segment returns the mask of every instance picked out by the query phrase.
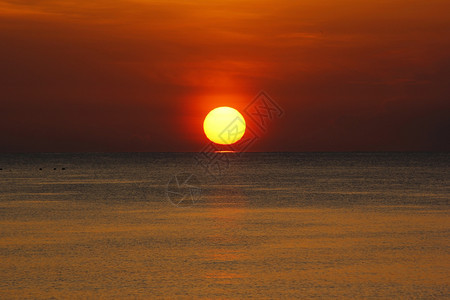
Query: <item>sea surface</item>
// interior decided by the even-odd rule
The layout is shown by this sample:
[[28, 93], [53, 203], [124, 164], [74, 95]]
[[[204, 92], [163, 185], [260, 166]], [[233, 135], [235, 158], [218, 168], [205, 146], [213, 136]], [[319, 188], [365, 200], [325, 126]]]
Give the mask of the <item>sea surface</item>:
[[218, 299], [340, 298], [425, 299], [450, 297], [450, 155], [446, 153], [243, 153], [199, 153], [51, 154], [0, 154], [0, 299], [92, 299], [197, 298]]

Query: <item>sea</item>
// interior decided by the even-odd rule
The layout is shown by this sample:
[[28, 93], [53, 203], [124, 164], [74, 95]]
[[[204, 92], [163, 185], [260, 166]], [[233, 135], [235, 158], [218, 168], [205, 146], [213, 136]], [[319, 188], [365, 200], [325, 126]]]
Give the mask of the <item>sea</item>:
[[245, 299], [312, 299], [316, 298], [365, 299], [429, 299], [450, 298], [450, 153], [249, 153], [216, 152], [212, 153], [41, 153], [0, 154], [0, 299]]

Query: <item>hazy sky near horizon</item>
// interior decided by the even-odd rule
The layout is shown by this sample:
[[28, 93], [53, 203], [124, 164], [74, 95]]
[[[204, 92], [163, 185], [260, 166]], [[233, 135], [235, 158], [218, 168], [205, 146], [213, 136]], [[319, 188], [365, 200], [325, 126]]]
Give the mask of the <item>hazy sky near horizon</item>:
[[207, 141], [202, 128], [203, 117], [214, 107], [226, 105], [242, 110], [260, 90], [266, 90], [285, 111], [283, 117], [274, 121], [251, 151], [448, 151], [450, 126], [450, 0], [417, 1], [413, 0], [318, 0], [298, 1], [238, 0], [218, 1], [90, 0], [0, 0], [0, 135], [1, 151], [198, 151]]

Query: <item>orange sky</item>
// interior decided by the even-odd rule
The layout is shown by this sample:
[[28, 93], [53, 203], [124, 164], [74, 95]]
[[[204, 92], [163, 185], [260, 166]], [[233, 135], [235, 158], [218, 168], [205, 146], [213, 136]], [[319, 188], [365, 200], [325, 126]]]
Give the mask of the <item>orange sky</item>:
[[94, 0], [89, 1], [41, 0], [0, 0], [0, 135], [1, 151], [197, 151], [207, 142], [202, 130], [203, 118], [213, 107], [227, 105], [242, 110], [260, 90], [266, 90], [284, 110], [285, 115], [273, 123], [252, 150], [257, 151], [329, 151], [450, 150], [448, 135], [450, 129], [450, 1], [378, 0], [251, 1], [247, 0], [214, 1]]

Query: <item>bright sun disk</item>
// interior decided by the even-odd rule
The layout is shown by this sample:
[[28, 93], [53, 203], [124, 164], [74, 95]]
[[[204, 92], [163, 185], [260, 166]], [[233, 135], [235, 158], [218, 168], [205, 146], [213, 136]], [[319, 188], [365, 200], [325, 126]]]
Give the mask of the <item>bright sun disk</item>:
[[245, 133], [246, 125], [245, 120], [241, 114], [236, 109], [229, 107], [217, 107], [209, 112], [204, 121], [203, 125], [204, 131], [209, 140], [217, 144], [226, 145], [232, 144], [240, 140]]

